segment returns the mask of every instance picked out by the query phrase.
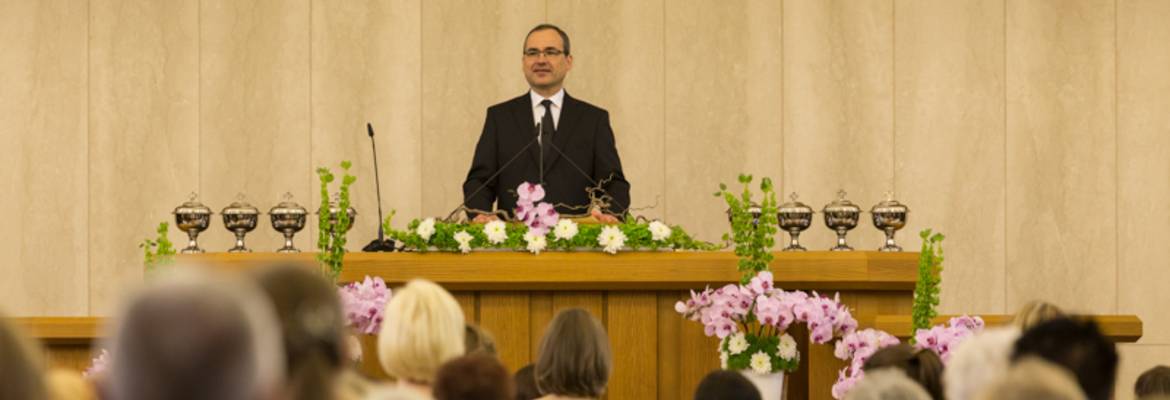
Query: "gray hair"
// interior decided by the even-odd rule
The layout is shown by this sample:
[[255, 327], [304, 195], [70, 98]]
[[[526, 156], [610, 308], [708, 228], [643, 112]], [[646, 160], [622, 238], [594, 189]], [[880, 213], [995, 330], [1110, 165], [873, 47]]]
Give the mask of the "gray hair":
[[1014, 344], [1020, 335], [1019, 329], [1012, 327], [989, 329], [965, 340], [952, 350], [949, 362], [944, 370], [944, 389], [947, 400], [972, 400], [980, 390], [1002, 378], [1010, 366], [1010, 359]]

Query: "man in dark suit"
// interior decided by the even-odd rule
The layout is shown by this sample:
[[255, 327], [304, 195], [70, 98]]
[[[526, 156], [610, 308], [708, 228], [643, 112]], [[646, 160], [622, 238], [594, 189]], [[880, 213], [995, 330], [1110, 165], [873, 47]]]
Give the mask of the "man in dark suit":
[[[589, 206], [589, 196], [586, 188], [595, 186], [594, 182], [609, 181], [602, 187], [612, 199], [607, 209], [587, 211], [602, 222], [616, 222], [629, 206], [629, 184], [624, 177], [607, 111], [569, 96], [563, 89], [564, 78], [573, 66], [569, 38], [559, 27], [545, 24], [533, 28], [526, 37], [522, 61], [523, 71], [531, 89], [528, 93], [488, 108], [486, 121], [463, 189], [466, 206], [470, 209], [492, 211], [492, 205], [511, 214], [516, 202], [515, 190], [522, 182], [543, 183], [546, 195], [543, 201], [572, 206]], [[486, 222], [496, 218], [494, 214], [474, 214], [475, 222]], [[582, 215], [586, 210], [571, 210], [561, 207], [557, 212]], [[542, 156], [544, 168], [542, 172], [539, 162]]]

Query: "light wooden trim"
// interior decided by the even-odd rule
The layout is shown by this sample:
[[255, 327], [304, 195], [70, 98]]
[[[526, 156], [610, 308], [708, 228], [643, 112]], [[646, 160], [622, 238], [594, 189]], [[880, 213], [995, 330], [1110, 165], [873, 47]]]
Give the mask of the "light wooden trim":
[[[720, 285], [737, 281], [740, 275], [736, 268], [738, 258], [731, 252], [631, 252], [612, 255], [594, 252], [548, 252], [538, 256], [514, 251], [491, 251], [468, 255], [444, 253], [351, 253], [346, 255], [345, 267], [339, 280], [343, 282], [359, 280], [366, 276], [380, 276], [393, 286], [417, 278], [425, 278], [441, 284], [450, 290], [653, 290], [699, 289], [709, 285]], [[812, 289], [905, 291], [912, 289], [917, 277], [917, 253], [845, 252], [777, 252], [771, 266], [777, 286], [786, 289]], [[179, 256], [181, 261], [212, 264], [229, 269], [244, 269], [277, 262], [314, 262], [314, 254], [236, 253], [209, 253]]]
[[18, 317], [9, 319], [15, 325], [23, 329], [31, 337], [46, 342], [65, 344], [70, 343], [88, 343], [101, 336], [105, 319], [98, 317]]
[[[1103, 334], [1116, 342], [1130, 343], [1135, 342], [1143, 336], [1143, 322], [1135, 315], [1089, 315], [1100, 327]], [[912, 336], [912, 315], [879, 315], [874, 318], [873, 327], [901, 338], [907, 338]], [[1014, 316], [1010, 315], [980, 315], [988, 327], [1006, 325], [1010, 324]], [[938, 316], [931, 321], [935, 325], [945, 323], [954, 316]]]

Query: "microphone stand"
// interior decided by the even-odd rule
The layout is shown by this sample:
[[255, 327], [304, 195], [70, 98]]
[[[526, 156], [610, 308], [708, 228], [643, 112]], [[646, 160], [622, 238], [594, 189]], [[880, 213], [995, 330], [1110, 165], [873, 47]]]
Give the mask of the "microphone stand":
[[539, 179], [540, 185], [545, 186], [544, 171], [544, 152], [545, 146], [543, 142], [550, 139], [543, 135], [542, 122], [538, 122], [536, 126], [536, 131], [539, 143], [540, 143], [539, 150], [539, 157], [538, 161], [539, 167]]
[[371, 143], [375, 173], [375, 179], [378, 207], [378, 237], [362, 248], [362, 252], [392, 252], [396, 251], [396, 245], [395, 240], [384, 238], [382, 203], [380, 193], [380, 185], [379, 170], [377, 160], [376, 143], [374, 139], [374, 131], [371, 124], [367, 122], [367, 128]]

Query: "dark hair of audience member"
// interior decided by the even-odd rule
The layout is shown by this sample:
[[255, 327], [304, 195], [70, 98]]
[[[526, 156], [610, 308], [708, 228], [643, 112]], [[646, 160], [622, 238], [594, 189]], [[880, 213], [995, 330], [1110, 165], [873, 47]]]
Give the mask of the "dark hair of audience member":
[[894, 367], [900, 369], [912, 380], [921, 385], [934, 400], [944, 400], [942, 386], [943, 364], [937, 354], [929, 350], [916, 350], [910, 345], [904, 343], [883, 348], [874, 353], [864, 365], [863, 370], [867, 372], [886, 367]]
[[465, 323], [465, 348], [466, 354], [475, 354], [479, 353], [496, 356], [497, 352], [494, 337], [487, 331], [477, 325], [470, 323]]
[[507, 370], [496, 357], [488, 354], [474, 353], [451, 360], [444, 364], [437, 373], [433, 389], [433, 395], [436, 400], [510, 400], [514, 397], [513, 383]]
[[46, 399], [48, 395], [48, 390], [43, 375], [42, 365], [31, 344], [23, 335], [7, 322], [6, 318], [0, 315], [0, 374], [3, 378], [0, 387], [0, 400]]
[[541, 392], [546, 395], [599, 398], [604, 394], [612, 368], [612, 358], [608, 337], [600, 322], [586, 311], [578, 308], [564, 310], [556, 315], [542, 338], [539, 353], [535, 367], [535, 374], [537, 385]]
[[535, 367], [532, 363], [523, 367], [516, 372], [513, 378], [516, 390], [514, 399], [519, 400], [534, 400], [538, 399], [542, 396], [536, 384], [535, 371]]
[[344, 369], [345, 326], [339, 299], [335, 287], [308, 266], [300, 265], [280, 265], [261, 270], [256, 277], [259, 286], [272, 303], [282, 332], [286, 366], [287, 390], [290, 400], [321, 400], [333, 397], [337, 374]]
[[1096, 324], [1090, 320], [1076, 320], [1068, 318], [1059, 318], [1038, 325], [1023, 333], [1016, 343], [1012, 357], [1013, 361], [1031, 355], [1040, 357], [1050, 362], [1067, 369], [1075, 376], [1079, 385], [1090, 400], [1107, 400], [1112, 398], [1118, 362], [1118, 355], [1114, 344], [1101, 334]]
[[1170, 367], [1163, 365], [1158, 365], [1142, 373], [1137, 379], [1135, 383], [1134, 390], [1135, 396], [1139, 399], [1154, 396], [1170, 396]]
[[724, 370], [717, 370], [706, 375], [700, 383], [693, 396], [693, 400], [761, 400], [761, 395], [758, 389], [745, 377], [740, 373]]

